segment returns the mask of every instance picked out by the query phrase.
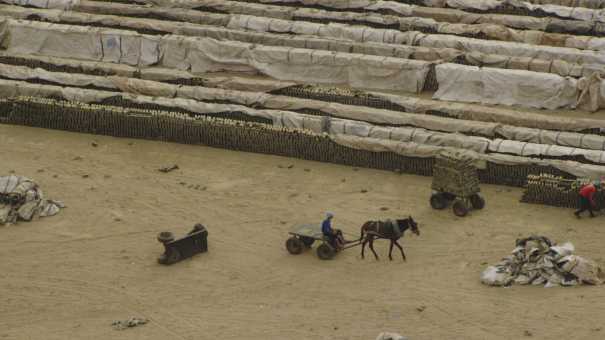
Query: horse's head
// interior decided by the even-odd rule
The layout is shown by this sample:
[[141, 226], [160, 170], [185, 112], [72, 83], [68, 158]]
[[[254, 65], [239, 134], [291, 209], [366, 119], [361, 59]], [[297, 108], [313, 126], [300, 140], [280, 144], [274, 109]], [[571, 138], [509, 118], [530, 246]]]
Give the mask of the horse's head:
[[397, 220], [397, 223], [399, 227], [402, 232], [409, 228], [413, 233], [419, 236], [420, 235], [420, 231], [419, 231], [417, 222], [410, 216], [409, 217], [405, 219]]

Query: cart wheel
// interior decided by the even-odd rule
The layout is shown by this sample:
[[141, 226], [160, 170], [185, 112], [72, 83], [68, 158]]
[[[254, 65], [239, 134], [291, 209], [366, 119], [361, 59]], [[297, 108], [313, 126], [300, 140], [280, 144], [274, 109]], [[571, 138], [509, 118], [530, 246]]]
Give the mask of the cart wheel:
[[468, 208], [465, 202], [461, 200], [456, 200], [453, 205], [453, 211], [455, 215], [459, 217], [463, 217], [467, 215], [468, 213]]
[[320, 259], [324, 260], [328, 260], [333, 259], [336, 254], [336, 250], [333, 247], [326, 243], [322, 243], [317, 249], [317, 254]]
[[470, 197], [470, 201], [473, 208], [479, 210], [484, 208], [485, 206], [485, 199], [481, 196], [478, 194], [477, 194]]
[[310, 237], [301, 236], [300, 239], [304, 245], [305, 247], [310, 248], [315, 241], [316, 240]]
[[174, 236], [172, 232], [160, 232], [157, 237], [158, 241], [162, 243], [168, 243], [173, 241], [174, 240]]
[[301, 254], [303, 251], [304, 247], [304, 243], [299, 238], [295, 237], [290, 237], [286, 242], [286, 247], [289, 253], [295, 255]]
[[432, 207], [433, 208], [439, 210], [445, 209], [447, 206], [447, 201], [443, 194], [439, 193], [436, 193], [431, 195], [430, 199], [430, 203]]
[[205, 228], [202, 224], [198, 223], [196, 224], [195, 224], [193, 228], [189, 233], [190, 234], [192, 234], [201, 231], [205, 230]]

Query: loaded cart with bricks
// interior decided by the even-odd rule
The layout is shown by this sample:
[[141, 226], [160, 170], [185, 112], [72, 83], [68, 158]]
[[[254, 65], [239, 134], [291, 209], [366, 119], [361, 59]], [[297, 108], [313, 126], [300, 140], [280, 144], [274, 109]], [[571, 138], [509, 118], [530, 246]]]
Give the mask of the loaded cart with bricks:
[[485, 200], [480, 194], [478, 171], [474, 165], [472, 159], [465, 157], [463, 153], [455, 152], [444, 152], [436, 157], [433, 169], [433, 177], [432, 188], [433, 192], [430, 199], [431, 206], [435, 209], [445, 209], [453, 201], [452, 207], [454, 214], [460, 217], [466, 216], [471, 209], [482, 209], [485, 205]]

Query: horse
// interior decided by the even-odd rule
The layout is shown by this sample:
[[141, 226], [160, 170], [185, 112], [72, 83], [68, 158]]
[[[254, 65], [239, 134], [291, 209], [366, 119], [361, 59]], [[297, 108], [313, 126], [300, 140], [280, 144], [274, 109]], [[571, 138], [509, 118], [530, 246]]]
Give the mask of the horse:
[[366, 243], [368, 243], [370, 249], [376, 257], [376, 260], [379, 260], [378, 256], [373, 247], [373, 240], [382, 238], [390, 240], [389, 258], [392, 262], [392, 255], [393, 245], [396, 245], [400, 249], [404, 262], [406, 259], [402, 246], [396, 241], [404, 236], [404, 232], [409, 228], [415, 235], [420, 235], [418, 225], [410, 215], [407, 219], [399, 219], [392, 221], [367, 221], [361, 228], [361, 235], [359, 241], [362, 243], [361, 256], [363, 260]]

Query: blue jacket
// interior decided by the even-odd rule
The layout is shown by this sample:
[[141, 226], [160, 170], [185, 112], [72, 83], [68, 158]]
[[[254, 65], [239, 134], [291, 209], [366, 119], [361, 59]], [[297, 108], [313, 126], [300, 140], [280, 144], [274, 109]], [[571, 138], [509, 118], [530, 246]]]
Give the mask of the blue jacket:
[[322, 233], [325, 235], [331, 235], [333, 234], [331, 224], [331, 220], [329, 219], [325, 219], [322, 223]]

